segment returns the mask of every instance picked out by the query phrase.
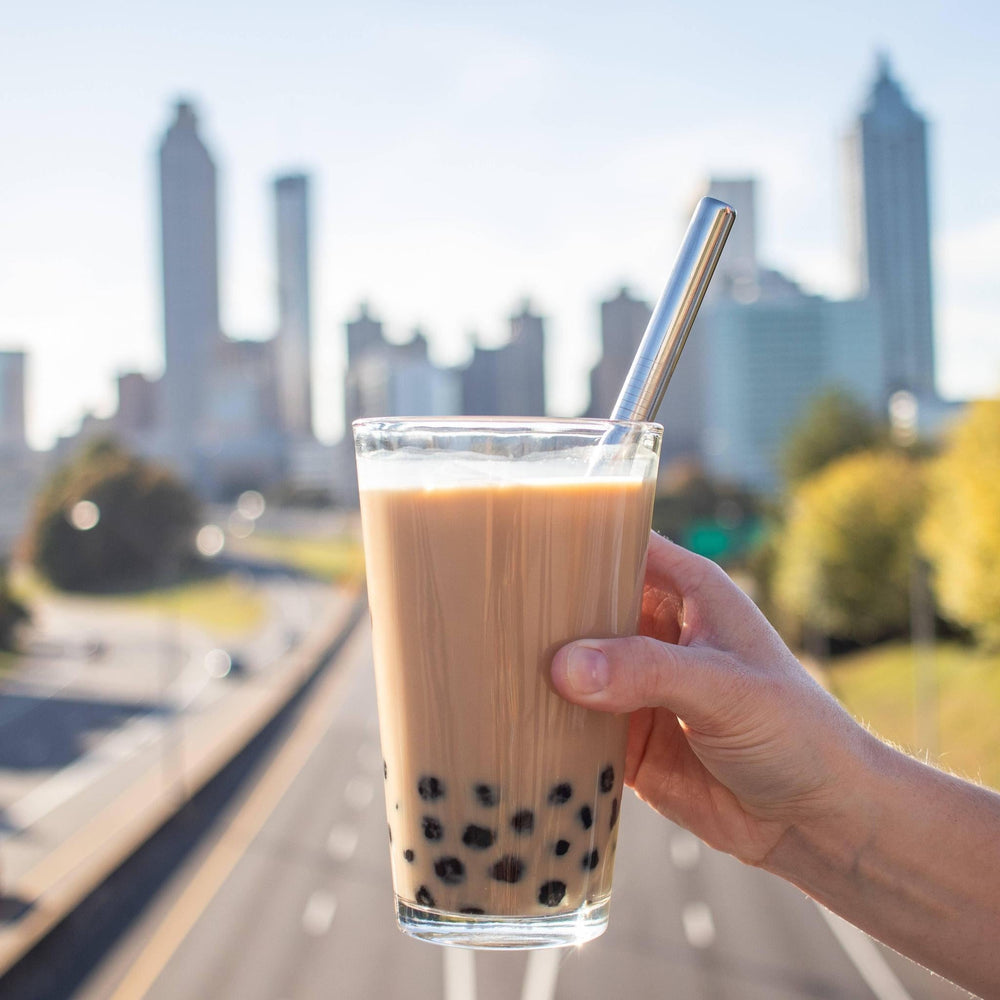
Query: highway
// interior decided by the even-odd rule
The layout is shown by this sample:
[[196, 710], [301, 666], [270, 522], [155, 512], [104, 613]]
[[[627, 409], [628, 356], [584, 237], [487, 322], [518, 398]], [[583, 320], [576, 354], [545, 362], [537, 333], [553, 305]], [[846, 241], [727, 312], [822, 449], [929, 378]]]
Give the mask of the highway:
[[719, 1000], [934, 1000], [967, 996], [824, 913], [794, 888], [709, 850], [628, 795], [624, 808], [611, 925], [604, 937], [578, 950], [499, 954], [440, 948], [406, 939], [394, 926], [368, 629], [364, 623], [347, 644], [336, 669], [321, 677], [287, 736], [275, 744], [217, 822], [94, 964], [73, 995], [84, 1000], [307, 1000], [329, 998], [388, 1000], [593, 1000], [622, 997], [670, 997]]

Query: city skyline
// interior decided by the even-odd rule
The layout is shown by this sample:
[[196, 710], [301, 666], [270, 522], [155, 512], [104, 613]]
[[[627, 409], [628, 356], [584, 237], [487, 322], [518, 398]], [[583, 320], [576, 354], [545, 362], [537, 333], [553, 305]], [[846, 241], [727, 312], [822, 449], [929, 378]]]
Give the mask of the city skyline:
[[[435, 361], [449, 365], [467, 360], [472, 329], [488, 344], [503, 342], [505, 318], [526, 294], [549, 322], [549, 395], [557, 413], [585, 408], [587, 375], [597, 357], [598, 302], [626, 283], [640, 298], [654, 301], [676, 247], [693, 192], [707, 175], [754, 176], [760, 184], [760, 259], [825, 295], [850, 291], [837, 149], [874, 79], [876, 50], [885, 48], [912, 104], [930, 120], [940, 386], [947, 395], [996, 391], [1000, 361], [991, 322], [999, 313], [991, 267], [1000, 235], [997, 181], [972, 169], [990, 163], [995, 138], [970, 124], [968, 95], [985, 101], [995, 85], [973, 37], [956, 77], [959, 32], [927, 10], [904, 35], [893, 29], [893, 12], [866, 19], [849, 6], [827, 25], [832, 51], [799, 57], [783, 43], [781, 72], [765, 60], [778, 44], [776, 30], [805, 30], [786, 4], [764, 4], [754, 22], [736, 10], [714, 30], [731, 46], [731, 62], [716, 67], [717, 82], [703, 84], [683, 51], [668, 68], [653, 67], [646, 56], [664, 17], [626, 7], [601, 34], [596, 13], [584, 3], [572, 31], [558, 33], [552, 13], [489, 24], [456, 10], [416, 22], [391, 3], [375, 30], [360, 11], [328, 16], [369, 28], [350, 54], [335, 42], [337, 70], [318, 81], [317, 47], [300, 29], [319, 11], [292, 8], [287, 25], [301, 51], [298, 67], [291, 67], [289, 40], [278, 39], [256, 60], [289, 72], [251, 80], [244, 55], [216, 51], [223, 20], [210, 15], [178, 81], [172, 40], [145, 61], [115, 57], [94, 77], [83, 117], [68, 88], [36, 88], [19, 96], [10, 120], [19, 155], [7, 161], [8, 225], [0, 246], [0, 348], [29, 351], [29, 433], [36, 446], [72, 429], [82, 408], [111, 409], [115, 371], [137, 369], [156, 375], [163, 365], [152, 217], [155, 141], [177, 94], [193, 94], [220, 171], [221, 327], [236, 337], [265, 335], [276, 328], [270, 206], [259, 192], [280, 172], [305, 169], [315, 180], [314, 343], [317, 432], [329, 440], [339, 429], [344, 323], [364, 298], [383, 316], [390, 339], [404, 340], [417, 324], [427, 331]], [[43, 38], [74, 67], [68, 24], [46, 35], [26, 12], [14, 27], [15, 56]], [[676, 37], [702, 38], [702, 14], [670, 26]], [[264, 39], [261, 15], [250, 6], [240, 37]], [[119, 22], [107, 44], [151, 27]], [[111, 79], [136, 81], [101, 103]], [[357, 75], [377, 58], [385, 79]], [[385, 103], [408, 81], [402, 108]], [[311, 72], [314, 89], [296, 90]], [[192, 14], [181, 4], [178, 24]]]

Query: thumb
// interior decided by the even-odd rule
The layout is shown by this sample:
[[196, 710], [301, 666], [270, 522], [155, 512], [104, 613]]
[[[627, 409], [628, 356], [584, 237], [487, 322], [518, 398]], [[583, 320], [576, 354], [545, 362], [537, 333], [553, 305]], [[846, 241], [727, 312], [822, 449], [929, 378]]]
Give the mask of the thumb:
[[673, 645], [645, 636], [613, 639], [586, 639], [571, 643], [557, 651], [553, 660], [551, 674], [554, 686], [562, 697], [583, 707], [608, 712], [630, 712], [643, 707], [664, 707], [694, 724], [712, 710], [731, 683], [731, 672], [724, 667], [717, 652], [707, 647]]

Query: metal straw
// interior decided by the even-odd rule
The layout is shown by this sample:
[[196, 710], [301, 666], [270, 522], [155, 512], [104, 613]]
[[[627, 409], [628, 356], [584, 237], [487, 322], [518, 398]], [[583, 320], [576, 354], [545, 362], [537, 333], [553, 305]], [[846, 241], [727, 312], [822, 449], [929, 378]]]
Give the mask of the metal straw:
[[654, 310], [611, 416], [615, 420], [652, 420], [657, 412], [708, 287], [736, 216], [735, 209], [718, 199], [704, 197], [699, 201], [664, 289]]

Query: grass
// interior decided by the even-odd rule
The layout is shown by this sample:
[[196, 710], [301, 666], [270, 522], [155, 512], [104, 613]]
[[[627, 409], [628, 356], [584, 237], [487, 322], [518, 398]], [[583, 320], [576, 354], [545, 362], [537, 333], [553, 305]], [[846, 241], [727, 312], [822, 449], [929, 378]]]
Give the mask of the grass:
[[12, 579], [12, 590], [30, 607], [37, 602], [51, 599], [89, 605], [98, 613], [102, 611], [133, 611], [173, 617], [202, 627], [209, 633], [229, 636], [246, 633], [263, 622], [266, 614], [266, 600], [252, 583], [234, 574], [222, 574], [183, 581], [175, 585], [129, 593], [99, 594], [70, 594], [56, 590], [34, 572], [20, 566]]
[[1000, 653], [984, 653], [954, 642], [937, 643], [931, 655], [930, 690], [937, 706], [930, 716], [933, 737], [918, 735], [915, 656], [909, 644], [900, 643], [887, 644], [837, 659], [827, 670], [831, 690], [854, 715], [882, 737], [921, 757], [927, 754], [929, 742], [937, 741], [936, 763], [950, 771], [1000, 789]]
[[350, 534], [319, 538], [307, 538], [255, 533], [232, 547], [236, 553], [248, 557], [279, 563], [302, 571], [320, 579], [341, 583], [350, 583], [360, 580], [364, 571], [364, 562], [361, 542]]

